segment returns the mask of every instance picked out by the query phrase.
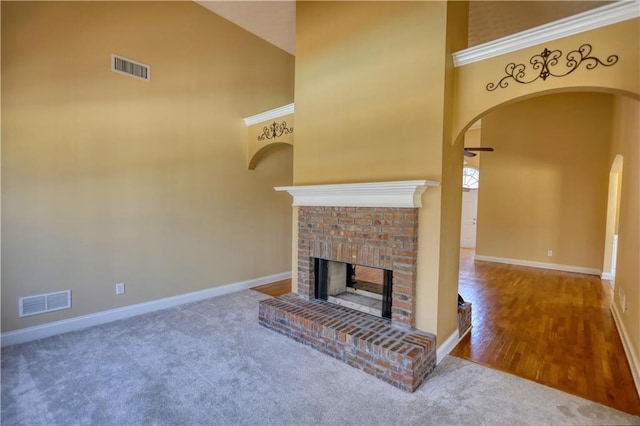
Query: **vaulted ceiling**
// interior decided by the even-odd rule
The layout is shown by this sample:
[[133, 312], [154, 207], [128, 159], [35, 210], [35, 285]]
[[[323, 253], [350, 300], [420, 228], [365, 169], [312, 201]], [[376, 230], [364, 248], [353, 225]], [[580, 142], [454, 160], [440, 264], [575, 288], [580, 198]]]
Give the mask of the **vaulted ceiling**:
[[[613, 1], [469, 1], [469, 47], [474, 46], [550, 22], [570, 16], [611, 3]], [[215, 13], [284, 50], [295, 55], [295, 14], [296, 2], [291, 0], [275, 1], [216, 1], [196, 0], [196, 2]]]
[[611, 3], [613, 1], [469, 1], [469, 18], [468, 45], [471, 47], [557, 20], [564, 18]]
[[291, 54], [295, 54], [295, 34], [296, 2], [287, 0], [281, 1], [208, 1], [194, 0], [199, 4], [252, 33]]

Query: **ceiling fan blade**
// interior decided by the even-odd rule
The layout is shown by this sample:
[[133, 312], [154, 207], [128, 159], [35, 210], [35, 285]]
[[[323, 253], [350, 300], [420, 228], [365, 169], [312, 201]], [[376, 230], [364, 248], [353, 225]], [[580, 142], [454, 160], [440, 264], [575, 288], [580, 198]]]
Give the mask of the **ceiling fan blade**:
[[494, 148], [490, 147], [466, 147], [465, 150], [472, 151], [477, 151], [490, 152], [494, 151]]
[[478, 154], [476, 154], [466, 149], [464, 151], [464, 156], [469, 157], [474, 157]]

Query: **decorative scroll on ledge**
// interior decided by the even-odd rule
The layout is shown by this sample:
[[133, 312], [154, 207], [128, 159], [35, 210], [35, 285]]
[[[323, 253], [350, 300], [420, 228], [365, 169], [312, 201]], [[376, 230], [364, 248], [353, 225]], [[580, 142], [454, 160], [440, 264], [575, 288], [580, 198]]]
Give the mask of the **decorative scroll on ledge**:
[[293, 206], [320, 206], [353, 207], [422, 207], [421, 194], [429, 187], [439, 187], [439, 182], [424, 180], [416, 180], [414, 181], [403, 181], [342, 184], [281, 187], [273, 188], [277, 191], [285, 191], [294, 197]]
[[[591, 55], [592, 47], [590, 44], [584, 44], [576, 50], [568, 52], [566, 56], [567, 61], [565, 67], [557, 69], [559, 61], [563, 54], [561, 50], [549, 50], [545, 48], [541, 54], [532, 56], [529, 62], [532, 66], [533, 70], [539, 70], [539, 73], [526, 73], [526, 64], [521, 64], [509, 63], [505, 68], [506, 75], [496, 84], [491, 82], [487, 84], [486, 91], [493, 91], [499, 88], [506, 88], [511, 81], [523, 84], [529, 84], [541, 78], [544, 82], [549, 77], [563, 77], [569, 75], [584, 63], [587, 70], [593, 69], [600, 65], [608, 67], [617, 63], [619, 59], [617, 55], [610, 55], [603, 61], [596, 57]], [[526, 74], [534, 74], [532, 77]]]
[[269, 126], [265, 126], [263, 129], [263, 134], [258, 136], [257, 139], [258, 141], [262, 141], [266, 139], [271, 139], [279, 137], [285, 134], [293, 133], [293, 128], [288, 128], [285, 120], [280, 123], [274, 122]]

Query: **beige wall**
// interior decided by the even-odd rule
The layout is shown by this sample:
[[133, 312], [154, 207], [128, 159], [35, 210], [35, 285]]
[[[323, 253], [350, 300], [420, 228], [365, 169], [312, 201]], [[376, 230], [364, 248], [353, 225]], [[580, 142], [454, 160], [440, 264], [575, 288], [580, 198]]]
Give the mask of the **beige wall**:
[[[464, 136], [464, 147], [481, 147], [481, 128], [475, 128], [467, 131]], [[480, 166], [480, 159], [483, 153], [479, 152], [475, 152], [477, 155], [474, 157], [464, 157], [464, 162], [465, 160], [468, 166], [479, 168]]]
[[[444, 124], [442, 138], [443, 144], [441, 190], [441, 211], [439, 245], [438, 294], [437, 341], [440, 346], [451, 336], [458, 337], [457, 311], [460, 240], [460, 234], [462, 191], [463, 144], [459, 143], [454, 146], [451, 138], [454, 109], [454, 93], [455, 81], [452, 59], [452, 53], [466, 47], [467, 39], [468, 4], [464, 2], [449, 2], [447, 9], [447, 20], [445, 78]], [[425, 262], [432, 253], [420, 252], [419, 262]], [[434, 295], [426, 295], [418, 301], [424, 304], [426, 300]]]
[[[241, 118], [292, 102], [294, 58], [191, 2], [124, 3], [108, 2], [2, 2], [2, 332], [255, 278], [290, 270], [291, 212], [289, 196], [272, 191], [274, 186], [292, 184], [292, 148], [277, 148], [264, 157], [254, 171], [247, 170], [246, 128]], [[17, 317], [18, 297], [71, 288], [73, 309], [21, 319]], [[112, 52], [151, 65], [152, 82], [146, 83], [110, 71], [109, 63]], [[128, 290], [124, 296], [115, 296], [114, 284], [125, 281]]]
[[[495, 152], [483, 155], [479, 196], [477, 246], [476, 253], [480, 255], [573, 266], [601, 270], [603, 255], [606, 215], [606, 202], [608, 188], [612, 95], [585, 93], [568, 93], [540, 97], [502, 107], [483, 118], [482, 133], [482, 145], [495, 147]], [[553, 257], [547, 257], [547, 250], [553, 250]]]
[[446, 4], [442, 2], [301, 2], [297, 5], [295, 119], [294, 181], [296, 185], [414, 179], [429, 179], [440, 180], [443, 115]]
[[[623, 167], [620, 200], [619, 220], [620, 224], [619, 231], [618, 252], [614, 294], [616, 304], [636, 357], [635, 371], [640, 373], [640, 367], [637, 363], [640, 355], [640, 262], [638, 262], [638, 253], [640, 253], [640, 108], [640, 102], [626, 97], [615, 97], [613, 105], [613, 121], [612, 144], [608, 166], [611, 165], [616, 155], [623, 155]], [[620, 305], [619, 293], [621, 289], [625, 293], [628, 309], [624, 314]], [[630, 364], [635, 361], [629, 359]]]

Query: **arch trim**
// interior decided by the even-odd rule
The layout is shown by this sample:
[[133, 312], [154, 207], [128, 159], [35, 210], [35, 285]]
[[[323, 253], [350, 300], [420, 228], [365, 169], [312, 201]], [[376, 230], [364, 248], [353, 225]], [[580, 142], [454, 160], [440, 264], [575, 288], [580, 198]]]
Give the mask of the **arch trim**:
[[266, 152], [276, 145], [286, 145], [293, 146], [293, 143], [289, 142], [279, 141], [271, 142], [263, 146], [254, 153], [251, 157], [248, 163], [248, 170], [255, 170], [258, 163], [264, 156]]
[[481, 128], [482, 118], [497, 109], [506, 105], [526, 100], [531, 98], [559, 93], [578, 92], [611, 93], [610, 94], [626, 96], [640, 101], [640, 94], [619, 89], [614, 87], [598, 86], [566, 86], [549, 89], [538, 90], [506, 99], [489, 107], [469, 120], [465, 120], [466, 124], [458, 131], [454, 130], [453, 137], [451, 141], [453, 146], [460, 142], [467, 131], [476, 128]]

